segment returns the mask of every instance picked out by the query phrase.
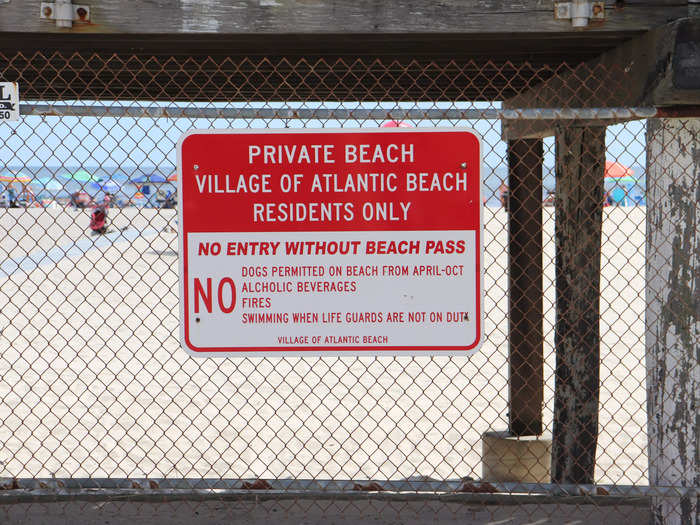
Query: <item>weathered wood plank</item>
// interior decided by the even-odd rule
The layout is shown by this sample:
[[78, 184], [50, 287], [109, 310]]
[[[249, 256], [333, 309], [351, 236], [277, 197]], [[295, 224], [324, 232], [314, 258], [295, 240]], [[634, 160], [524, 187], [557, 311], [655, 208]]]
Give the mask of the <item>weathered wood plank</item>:
[[[430, 32], [521, 33], [574, 31], [569, 20], [554, 20], [553, 0], [481, 0], [477, 2], [465, 2], [461, 0], [443, 0], [438, 3], [428, 0], [279, 0], [145, 0], [138, 2], [131, 0], [84, 0], [73, 2], [91, 6], [91, 23], [85, 24], [75, 23], [71, 29], [58, 29], [53, 22], [39, 19], [40, 0], [12, 0], [0, 6], [0, 31], [39, 32], [128, 33], [171, 33], [176, 34], [199, 33], [329, 33]], [[648, 2], [626, 2], [624, 8], [615, 8], [615, 2], [611, 0], [606, 4], [607, 20], [590, 24], [585, 30], [589, 32], [635, 30], [646, 30], [669, 20], [687, 16], [686, 2], [659, 0]]]
[[[647, 180], [648, 188], [646, 290], [646, 348], [650, 485], [696, 487], [700, 485], [700, 151], [700, 119], [649, 119], [647, 131]], [[684, 498], [655, 499], [653, 506], [654, 524], [700, 524], [700, 503], [697, 498]]]
[[599, 321], [601, 236], [605, 155], [605, 127], [567, 127], [558, 127], [556, 138], [555, 246], [556, 294], [555, 346], [556, 354], [554, 414], [552, 453], [552, 482], [593, 484], [598, 431], [600, 344]]
[[542, 416], [544, 379], [543, 326], [542, 189], [543, 140], [523, 140], [508, 141], [509, 191], [508, 208], [509, 304], [509, 432], [515, 436], [540, 435], [543, 431]]

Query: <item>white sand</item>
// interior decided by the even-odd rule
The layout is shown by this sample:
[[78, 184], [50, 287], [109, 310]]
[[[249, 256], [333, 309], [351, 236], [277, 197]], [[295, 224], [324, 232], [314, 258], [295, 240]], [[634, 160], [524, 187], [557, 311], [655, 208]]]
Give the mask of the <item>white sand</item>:
[[[470, 358], [418, 358], [194, 359], [178, 347], [177, 235], [164, 232], [89, 250], [84, 254], [0, 278], [0, 476], [37, 477], [133, 477], [385, 478], [395, 479], [419, 475], [442, 479], [480, 475], [481, 432], [507, 428], [507, 293], [505, 212], [501, 209], [485, 208], [486, 341], [480, 353]], [[600, 483], [647, 483], [644, 345], [644, 268], [645, 208], [606, 208], [604, 223], [601, 322], [602, 344], [600, 431], [596, 476]], [[66, 210], [0, 210], [0, 262], [85, 239], [89, 213]], [[554, 301], [553, 221], [548, 208], [545, 233], [546, 422], [551, 431]], [[172, 211], [126, 209], [110, 217], [115, 226], [162, 229], [173, 217]]]

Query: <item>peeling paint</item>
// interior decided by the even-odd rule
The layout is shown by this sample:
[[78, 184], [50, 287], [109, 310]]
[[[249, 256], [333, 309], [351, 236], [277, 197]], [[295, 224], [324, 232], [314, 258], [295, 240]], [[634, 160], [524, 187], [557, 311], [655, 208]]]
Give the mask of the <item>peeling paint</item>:
[[[667, 485], [691, 487], [700, 485], [700, 225], [698, 218], [700, 206], [700, 156], [699, 151], [700, 119], [655, 119], [649, 121], [647, 134], [648, 196], [649, 215], [647, 238], [647, 331], [646, 335], [648, 379], [649, 469], [650, 485]], [[652, 508], [654, 524], [698, 524], [700, 520], [700, 506], [697, 498], [684, 497], [677, 499], [656, 499]]]

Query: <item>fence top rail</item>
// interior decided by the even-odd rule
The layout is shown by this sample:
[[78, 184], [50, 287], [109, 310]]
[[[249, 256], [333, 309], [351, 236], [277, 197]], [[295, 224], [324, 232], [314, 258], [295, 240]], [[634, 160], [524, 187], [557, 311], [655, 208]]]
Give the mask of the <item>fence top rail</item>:
[[[449, 109], [435, 108], [388, 109], [378, 108], [303, 108], [283, 106], [275, 107], [188, 107], [145, 105], [28, 104], [20, 104], [20, 114], [27, 116], [79, 116], [102, 117], [170, 118], [279, 119], [324, 120], [471, 120], [477, 119], [502, 120], [630, 120], [669, 116], [690, 116], [693, 108], [683, 111], [649, 107], [571, 108], [544, 108], [510, 109], [484, 108]], [[700, 109], [693, 110], [700, 114]]]

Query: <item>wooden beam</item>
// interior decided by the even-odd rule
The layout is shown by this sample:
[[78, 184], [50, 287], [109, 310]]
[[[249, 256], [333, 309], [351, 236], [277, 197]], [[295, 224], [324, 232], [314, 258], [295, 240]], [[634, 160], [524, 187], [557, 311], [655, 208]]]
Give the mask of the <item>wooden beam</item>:
[[[353, 102], [400, 101], [482, 100], [503, 98], [504, 92], [511, 94], [534, 74], [548, 74], [549, 68], [538, 69], [525, 65], [478, 63], [448, 59], [439, 61], [406, 57], [401, 60], [379, 60], [350, 57], [346, 59], [302, 57], [298, 58], [258, 56], [249, 57], [166, 55], [124, 55], [41, 51], [28, 56], [22, 53], [7, 56], [0, 52], [0, 70], [5, 81], [19, 81], [22, 100], [144, 100], [224, 102], [315, 101], [349, 101]], [[493, 82], [493, 78], [507, 78], [509, 83]], [[174, 45], [170, 52], [179, 53], [179, 46]]]
[[567, 127], [558, 128], [556, 138], [555, 244], [556, 298], [555, 342], [556, 354], [554, 413], [552, 453], [552, 483], [593, 484], [598, 430], [599, 377], [600, 343], [599, 324], [601, 236], [605, 155], [605, 127]]
[[[574, 32], [571, 21], [554, 19], [554, 0], [522, 0], [515, 2], [504, 0], [482, 0], [478, 2], [465, 2], [461, 0], [443, 0], [438, 4], [431, 0], [264, 0], [216, 0], [180, 1], [86, 0], [80, 3], [90, 6], [91, 23], [74, 23], [71, 29], [58, 29], [53, 21], [40, 19], [40, 0], [23, 0], [0, 4], [0, 31], [51, 33], [172, 34], [205, 33], [231, 34], [244, 33], [294, 34], [299, 33], [397, 33], [428, 32], [439, 34], [446, 32], [471, 33], [497, 32], [504, 34], [516, 32], [544, 33], [568, 31]], [[672, 19], [687, 16], [686, 2], [669, 0], [628, 0], [621, 10], [613, 0], [607, 0], [605, 21], [592, 23], [585, 30], [592, 33], [614, 31], [646, 30]]]
[[[649, 119], [647, 126], [647, 178], [648, 190], [646, 262], [646, 348], [649, 452], [649, 486], [695, 487], [700, 479], [700, 200], [700, 156], [697, 151], [700, 140], [700, 119]], [[699, 523], [700, 505], [697, 496], [678, 498], [655, 498], [652, 510], [655, 524]]]
[[542, 417], [544, 377], [543, 372], [543, 283], [542, 248], [542, 184], [543, 142], [537, 138], [508, 141], [509, 191], [508, 204], [509, 306], [509, 432], [513, 436], [540, 435], [543, 430]]
[[525, 33], [511, 34], [505, 41], [502, 33], [441, 33], [439, 37], [426, 31], [405, 33], [365, 33], [245, 34], [205, 33], [171, 34], [147, 34], [31, 33], [14, 31], [0, 33], [0, 51], [10, 55], [18, 51], [28, 55], [36, 52], [85, 53], [126, 53], [144, 55], [238, 57], [304, 57], [312, 62], [319, 57], [335, 57], [347, 60], [382, 58], [409, 59], [493, 61], [527, 62], [536, 68], [538, 64], [558, 64], [564, 61], [578, 63], [592, 59], [630, 39], [640, 36], [645, 31], [616, 31], [596, 33], [593, 38], [589, 32]]
[[[697, 49], [700, 38], [700, 18], [686, 18], [654, 29], [640, 37], [629, 41], [593, 60], [580, 65], [572, 70], [552, 77], [524, 92], [504, 101], [504, 108], [558, 107], [619, 107], [652, 106], [658, 107], [700, 105], [700, 54]], [[503, 138], [550, 136], [554, 134], [555, 121], [544, 120], [536, 123], [506, 122], [503, 127]], [[588, 125], [585, 121], [578, 125]]]

